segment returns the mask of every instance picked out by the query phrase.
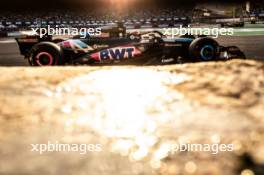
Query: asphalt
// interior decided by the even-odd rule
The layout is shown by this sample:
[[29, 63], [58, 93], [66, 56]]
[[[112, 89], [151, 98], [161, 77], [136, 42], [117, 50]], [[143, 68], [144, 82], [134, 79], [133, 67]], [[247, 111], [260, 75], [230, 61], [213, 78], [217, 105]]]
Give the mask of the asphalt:
[[[263, 44], [264, 40], [264, 36], [227, 36], [223, 37], [219, 37], [217, 40], [221, 45], [228, 46], [234, 45], [239, 47], [245, 54], [247, 58], [254, 59], [264, 59], [264, 46]], [[27, 60], [24, 59], [19, 53], [18, 46], [12, 38], [2, 38], [0, 41], [0, 66], [28, 66]]]

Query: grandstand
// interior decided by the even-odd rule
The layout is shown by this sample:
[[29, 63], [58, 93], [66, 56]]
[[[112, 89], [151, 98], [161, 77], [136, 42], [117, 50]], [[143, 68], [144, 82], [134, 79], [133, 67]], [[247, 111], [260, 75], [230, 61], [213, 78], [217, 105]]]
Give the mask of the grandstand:
[[179, 24], [187, 25], [190, 21], [191, 11], [178, 9], [157, 9], [153, 10], [147, 10], [127, 11], [126, 13], [122, 13], [99, 11], [80, 12], [68, 11], [62, 11], [42, 12], [30, 13], [24, 12], [19, 14], [15, 14], [10, 12], [6, 12], [1, 14], [0, 21], [0, 30], [4, 31], [8, 31], [21, 30], [28, 29], [36, 27], [57, 26], [62, 27], [87, 27], [91, 26], [95, 27], [108, 25], [120, 21], [124, 23], [126, 27], [133, 27], [131, 28], [140, 27], [149, 27], [170, 26], [181, 25]]
[[[146, 9], [142, 8], [137, 8], [119, 10], [108, 10], [103, 8], [101, 9], [77, 10], [79, 11], [60, 9], [62, 10], [40, 11], [30, 12], [27, 10], [16, 12], [6, 11], [8, 12], [0, 11], [0, 31], [4, 32], [8, 31], [27, 30], [36, 27], [58, 26], [59, 27], [94, 27], [110, 25], [119, 21], [123, 22], [127, 28], [138, 28], [161, 27], [176, 27], [180, 25], [186, 25], [191, 22], [200, 22], [203, 20], [198, 16], [210, 15], [211, 17], [218, 18], [224, 15], [229, 16], [246, 17], [247, 15], [253, 18], [259, 22], [264, 22], [264, 0], [257, 0], [246, 3], [238, 3], [233, 7], [225, 12], [220, 10], [221, 3], [216, 3], [212, 6], [210, 11], [203, 8], [203, 3], [198, 3], [190, 5], [187, 7], [178, 6], [173, 8], [154, 7]], [[195, 6], [201, 9], [201, 11], [193, 10]], [[214, 12], [215, 15], [211, 15]]]

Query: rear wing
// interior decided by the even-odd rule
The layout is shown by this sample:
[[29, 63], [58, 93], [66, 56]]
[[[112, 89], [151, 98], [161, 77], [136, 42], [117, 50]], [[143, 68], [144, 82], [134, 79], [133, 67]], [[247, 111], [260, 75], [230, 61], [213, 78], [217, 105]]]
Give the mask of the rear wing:
[[28, 56], [31, 49], [34, 45], [40, 42], [45, 41], [52, 41], [52, 37], [49, 36], [41, 38], [37, 35], [33, 35], [31, 36], [24, 36], [16, 38], [15, 39], [19, 47], [20, 53], [26, 57]]
[[28, 56], [29, 52], [33, 46], [39, 42], [38, 38], [17, 38], [15, 39], [19, 47], [20, 54], [25, 56], [26, 57]]

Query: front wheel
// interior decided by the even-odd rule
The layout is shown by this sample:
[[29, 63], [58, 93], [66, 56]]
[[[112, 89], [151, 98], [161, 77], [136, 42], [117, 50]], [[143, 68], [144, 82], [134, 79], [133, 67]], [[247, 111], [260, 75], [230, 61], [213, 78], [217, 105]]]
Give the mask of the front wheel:
[[34, 46], [33, 47], [30, 52], [30, 55], [28, 59], [30, 65], [35, 66], [45, 66], [62, 65], [63, 63], [63, 57], [61, 48], [57, 45], [53, 43], [49, 42], [42, 42], [40, 43], [39, 43]]
[[189, 48], [189, 54], [191, 59], [195, 61], [209, 61], [216, 60], [219, 56], [219, 45], [216, 41], [211, 38], [205, 37], [195, 39], [190, 45]]

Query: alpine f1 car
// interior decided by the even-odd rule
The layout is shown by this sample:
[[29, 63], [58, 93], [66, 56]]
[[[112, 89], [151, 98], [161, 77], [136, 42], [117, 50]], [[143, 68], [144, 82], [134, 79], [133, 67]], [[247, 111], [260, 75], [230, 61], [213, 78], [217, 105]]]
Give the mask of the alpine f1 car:
[[225, 47], [220, 45], [212, 38], [204, 36], [181, 36], [177, 38], [169, 38], [164, 36], [159, 32], [153, 31], [151, 32], [136, 34], [131, 33], [121, 37], [120, 36], [103, 38], [97, 38], [88, 37], [83, 39], [79, 38], [74, 38], [62, 40], [53, 40], [49, 37], [45, 38], [33, 37], [24, 37], [16, 39], [20, 49], [21, 54], [28, 60], [30, 65], [35, 66], [68, 65], [87, 65], [110, 64], [136, 64], [142, 65], [165, 64], [206, 61], [225, 60], [236, 58], [245, 58], [244, 54], [238, 47], [234, 46]]

